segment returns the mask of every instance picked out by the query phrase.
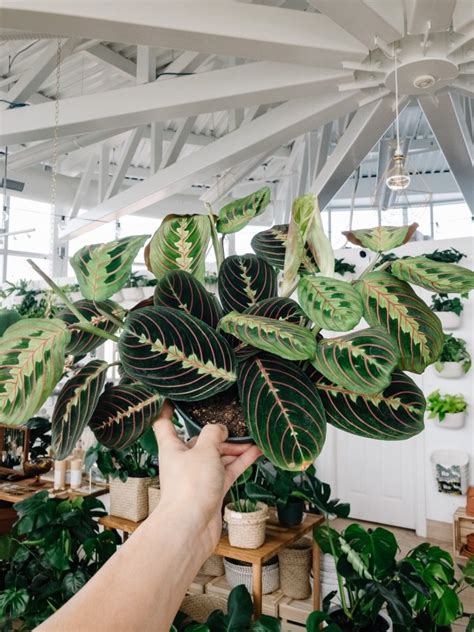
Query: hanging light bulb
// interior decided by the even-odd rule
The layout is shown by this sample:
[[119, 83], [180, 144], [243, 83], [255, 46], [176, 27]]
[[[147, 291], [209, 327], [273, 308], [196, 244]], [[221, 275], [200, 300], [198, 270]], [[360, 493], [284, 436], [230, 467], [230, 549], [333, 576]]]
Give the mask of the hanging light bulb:
[[405, 157], [398, 147], [397, 150], [394, 154], [393, 158], [394, 166], [387, 172], [386, 184], [389, 189], [393, 191], [397, 191], [405, 189], [409, 187], [411, 180], [410, 175], [405, 170]]

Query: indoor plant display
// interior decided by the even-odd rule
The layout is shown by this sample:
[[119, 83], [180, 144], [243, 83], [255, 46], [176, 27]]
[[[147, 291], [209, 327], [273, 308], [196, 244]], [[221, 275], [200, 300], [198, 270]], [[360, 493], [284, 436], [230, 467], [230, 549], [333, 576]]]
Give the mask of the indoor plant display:
[[445, 335], [442, 352], [434, 366], [436, 370], [442, 377], [451, 379], [461, 377], [469, 371], [472, 363], [471, 358], [466, 345], [466, 341], [461, 338], [457, 338], [450, 334]]
[[451, 298], [446, 293], [432, 294], [432, 299], [431, 308], [437, 315], [441, 321], [444, 330], [457, 330], [461, 325], [463, 306], [462, 300], [463, 296]]
[[463, 427], [465, 420], [465, 413], [467, 409], [467, 402], [462, 394], [453, 395], [449, 394], [441, 395], [438, 389], [429, 395], [427, 399], [427, 409], [430, 413], [428, 418], [435, 419], [436, 424], [444, 428], [457, 429]]

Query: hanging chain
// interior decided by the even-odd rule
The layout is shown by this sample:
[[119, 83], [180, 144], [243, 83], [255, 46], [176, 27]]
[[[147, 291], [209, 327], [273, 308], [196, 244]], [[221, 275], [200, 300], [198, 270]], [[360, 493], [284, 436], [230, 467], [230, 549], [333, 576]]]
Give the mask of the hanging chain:
[[54, 116], [53, 147], [52, 165], [51, 186], [51, 211], [54, 217], [56, 211], [57, 189], [57, 180], [58, 160], [59, 154], [58, 150], [59, 138], [59, 116], [60, 98], [61, 62], [62, 42], [59, 38], [57, 41], [56, 66], [56, 90]]

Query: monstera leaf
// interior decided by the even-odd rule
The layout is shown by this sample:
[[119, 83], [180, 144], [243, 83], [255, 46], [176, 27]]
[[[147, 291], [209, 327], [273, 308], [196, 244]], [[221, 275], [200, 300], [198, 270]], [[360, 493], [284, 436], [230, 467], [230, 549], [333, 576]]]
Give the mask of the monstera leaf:
[[336, 385], [358, 392], [369, 394], [379, 393], [390, 384], [391, 375], [399, 360], [399, 352], [396, 344], [385, 330], [381, 328], [370, 328], [351, 333], [345, 336], [324, 339], [319, 342], [316, 351], [316, 355], [312, 363], [315, 368], [329, 380]]
[[343, 233], [350, 242], [368, 249], [375, 252], [384, 252], [401, 246], [411, 240], [418, 227], [417, 223], [410, 224], [412, 225], [399, 227], [393, 226], [383, 226], [367, 229], [362, 229], [350, 231], [343, 231]]
[[181, 310], [161, 307], [148, 307], [131, 312], [128, 316], [118, 344], [120, 358], [126, 374], [151, 388], [155, 388], [162, 394], [172, 399], [193, 401], [209, 397], [231, 386], [236, 380], [235, 357], [226, 340], [206, 324]]
[[226, 258], [220, 269], [218, 279], [218, 288], [220, 299], [225, 311], [233, 311], [242, 312], [249, 307], [265, 299], [277, 296], [277, 275], [275, 271], [266, 261], [252, 254], [242, 256], [234, 255]]
[[422, 391], [418, 388], [412, 379], [399, 370], [395, 370], [392, 375], [391, 383], [381, 394], [372, 395], [359, 393], [333, 384], [323, 376], [314, 372], [312, 379], [322, 399], [326, 415], [327, 422], [338, 428], [359, 436], [375, 439], [386, 440], [400, 440], [407, 439], [421, 432], [424, 427], [424, 415], [426, 404]]
[[419, 257], [410, 257], [398, 260], [393, 263], [391, 267], [391, 271], [393, 275], [402, 280], [412, 283], [430, 291], [441, 293], [463, 293], [468, 292], [474, 289], [474, 272], [464, 267], [451, 263], [438, 262], [431, 260], [426, 257], [421, 256]]
[[145, 261], [148, 269], [159, 279], [171, 270], [183, 270], [195, 276], [199, 281], [204, 282], [205, 268], [205, 258], [211, 234], [210, 219], [204, 215], [168, 215], [163, 220], [160, 226], [145, 249]]
[[16, 322], [22, 318], [16, 310], [8, 310], [0, 310], [0, 336], [2, 336], [9, 327]]
[[[120, 318], [124, 315], [124, 310], [115, 302], [108, 300], [96, 303], [88, 300], [81, 300], [74, 303], [75, 306], [80, 312], [91, 324], [104, 331], [113, 334], [119, 327], [109, 318], [104, 314], [108, 313]], [[71, 333], [71, 337], [69, 343], [66, 348], [66, 353], [75, 356], [80, 356], [89, 353], [97, 348], [104, 343], [104, 339], [97, 335], [85, 331], [73, 325], [78, 322], [77, 318], [67, 307], [56, 316], [70, 326], [68, 328]]]
[[63, 372], [65, 349], [71, 337], [64, 322], [58, 319], [24, 319], [10, 326], [0, 340], [0, 423], [14, 426], [22, 424], [32, 417], [52, 393]]
[[236, 337], [241, 341], [247, 344], [289, 360], [301, 360], [314, 358], [316, 350], [316, 340], [308, 329], [292, 323], [254, 315], [246, 313], [231, 312], [221, 319], [219, 326], [221, 330]]
[[[280, 270], [284, 270], [284, 265], [289, 226], [287, 223], [282, 225], [276, 225], [271, 228], [256, 234], [251, 241], [251, 245], [256, 254], [274, 267]], [[301, 265], [299, 269], [299, 274], [313, 274], [319, 271], [316, 261], [308, 247], [306, 247], [302, 256]]]
[[95, 301], [102, 301], [110, 297], [124, 286], [127, 281], [131, 271], [132, 264], [138, 252], [147, 240], [148, 234], [124, 238], [103, 244], [96, 244], [84, 246], [71, 258], [71, 264], [75, 272], [83, 297]]
[[348, 331], [354, 328], [359, 322], [363, 313], [363, 303], [359, 294], [351, 284], [343, 281], [321, 276], [305, 276], [300, 279], [298, 286], [298, 298], [303, 309], [312, 321], [320, 328], [337, 331]]
[[110, 449], [125, 449], [137, 440], [157, 418], [160, 412], [162, 404], [162, 397], [157, 393], [141, 384], [131, 384], [114, 386], [105, 390], [100, 397], [90, 420], [89, 425], [99, 443]]
[[187, 272], [179, 270], [175, 270], [167, 273], [163, 278], [158, 281], [154, 294], [154, 304], [158, 306], [180, 309], [193, 316], [203, 321], [213, 328], [217, 327], [218, 322], [222, 315], [222, 311], [214, 295], [207, 291], [203, 285]]
[[270, 188], [264, 187], [245, 197], [233, 201], [226, 205], [220, 210], [216, 225], [217, 231], [223, 234], [228, 234], [236, 232], [240, 230], [248, 224], [251, 220], [264, 212], [270, 201]]
[[94, 410], [105, 382], [108, 363], [100, 360], [93, 360], [79, 370], [77, 374], [66, 382], [59, 395], [51, 419], [51, 433], [52, 437], [51, 444], [55, 458], [61, 460], [66, 458], [72, 451], [89, 421]]
[[294, 364], [280, 359], [272, 355], [263, 353], [249, 359], [241, 365], [239, 373], [239, 392], [241, 405], [252, 437], [265, 456], [274, 464], [286, 470], [295, 471], [304, 470], [312, 464], [322, 449], [326, 433], [325, 413], [318, 393], [308, 377]]
[[387, 272], [371, 272], [356, 283], [356, 288], [360, 292], [364, 302], [364, 317], [371, 326], [381, 326], [388, 331], [399, 348], [401, 356], [399, 367], [403, 369], [417, 373], [422, 373], [426, 367], [436, 361], [441, 352], [444, 338], [440, 320], [416, 294], [408, 284]]

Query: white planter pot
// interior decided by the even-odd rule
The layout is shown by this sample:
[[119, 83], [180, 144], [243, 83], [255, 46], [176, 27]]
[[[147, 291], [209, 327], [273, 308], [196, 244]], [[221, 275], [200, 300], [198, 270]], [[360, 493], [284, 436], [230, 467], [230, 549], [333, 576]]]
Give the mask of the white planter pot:
[[453, 312], [435, 312], [442, 324], [444, 330], [456, 330], [460, 328], [462, 319], [460, 314], [458, 315]]
[[443, 421], [440, 421], [437, 417], [435, 420], [435, 424], [440, 427], [447, 429], [459, 429], [463, 427], [465, 422], [465, 411], [457, 413], [447, 413]]
[[440, 371], [437, 368], [435, 364], [435, 370], [438, 375], [443, 378], [448, 379], [459, 379], [465, 375], [463, 368], [463, 363], [459, 362], [443, 362]]
[[82, 299], [83, 297], [81, 292], [71, 292], [69, 295], [69, 297], [72, 302], [76, 302]]
[[142, 295], [144, 299], [151, 298], [149, 297], [153, 296], [155, 287], [153, 286], [146, 286], [141, 288], [142, 292]]
[[121, 303], [123, 299], [123, 294], [121, 290], [112, 295], [111, 300], [112, 300], [118, 303]]
[[126, 301], [133, 301], [137, 302], [142, 300], [143, 296], [142, 292], [142, 288], [138, 287], [133, 287], [131, 288], [122, 288], [123, 299]]

